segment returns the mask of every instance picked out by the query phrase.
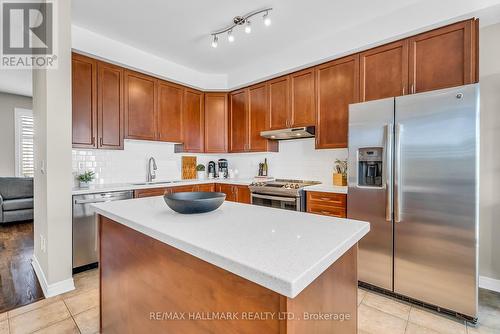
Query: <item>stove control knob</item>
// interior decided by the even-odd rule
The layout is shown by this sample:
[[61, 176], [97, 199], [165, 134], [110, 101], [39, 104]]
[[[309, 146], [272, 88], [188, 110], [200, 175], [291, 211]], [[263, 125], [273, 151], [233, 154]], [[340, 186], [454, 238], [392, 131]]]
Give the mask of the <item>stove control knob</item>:
[[295, 189], [299, 189], [299, 184], [295, 184], [294, 187]]

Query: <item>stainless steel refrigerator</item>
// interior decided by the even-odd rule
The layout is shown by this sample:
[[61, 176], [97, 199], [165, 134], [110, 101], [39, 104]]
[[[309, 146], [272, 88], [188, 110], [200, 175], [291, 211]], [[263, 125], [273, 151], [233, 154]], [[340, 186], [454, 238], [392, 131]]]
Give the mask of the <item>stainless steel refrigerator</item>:
[[478, 278], [478, 247], [479, 85], [469, 85], [461, 87], [355, 104], [351, 104], [349, 111], [349, 162], [347, 217], [371, 222], [371, 231], [359, 244], [358, 275], [360, 281], [406, 297], [461, 314], [471, 318], [477, 318]]

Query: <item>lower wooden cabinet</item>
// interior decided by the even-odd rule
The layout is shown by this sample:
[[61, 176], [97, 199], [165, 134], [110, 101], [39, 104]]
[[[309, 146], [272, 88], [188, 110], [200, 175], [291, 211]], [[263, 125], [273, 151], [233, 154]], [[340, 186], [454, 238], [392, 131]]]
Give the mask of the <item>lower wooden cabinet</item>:
[[250, 204], [250, 191], [248, 186], [239, 185], [225, 184], [216, 184], [216, 191], [221, 192], [226, 194], [226, 200], [235, 202], [244, 203]]
[[154, 197], [155, 196], [162, 196], [166, 193], [168, 188], [152, 188], [150, 189], [140, 189], [134, 190], [134, 198]]
[[347, 195], [343, 194], [330, 193], [326, 192], [319, 192], [307, 191], [307, 203], [306, 201], [307, 212], [312, 213], [336, 217], [342, 218], [346, 218], [346, 209]]
[[193, 187], [193, 191], [208, 192], [214, 192], [215, 190], [215, 185], [214, 183], [210, 183], [208, 184], [204, 184], [194, 185]]
[[134, 191], [134, 198], [138, 198], [158, 196], [163, 196], [164, 194], [168, 194], [180, 192], [193, 192], [197, 191], [206, 192], [214, 192], [216, 187], [214, 183], [208, 183], [206, 184], [201, 184], [187, 185], [168, 187], [155, 188], [145, 189], [138, 189]]

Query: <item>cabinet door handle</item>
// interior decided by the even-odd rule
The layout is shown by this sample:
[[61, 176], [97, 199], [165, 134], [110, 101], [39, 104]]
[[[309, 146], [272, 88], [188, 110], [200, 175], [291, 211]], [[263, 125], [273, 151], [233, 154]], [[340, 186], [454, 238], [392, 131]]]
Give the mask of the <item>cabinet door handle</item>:
[[100, 145], [102, 148], [103, 144], [103, 139], [101, 136], [100, 141]]
[[415, 87], [413, 83], [411, 85], [411, 94], [414, 94], [415, 92]]
[[94, 135], [91, 139], [91, 145], [95, 145], [95, 138]]

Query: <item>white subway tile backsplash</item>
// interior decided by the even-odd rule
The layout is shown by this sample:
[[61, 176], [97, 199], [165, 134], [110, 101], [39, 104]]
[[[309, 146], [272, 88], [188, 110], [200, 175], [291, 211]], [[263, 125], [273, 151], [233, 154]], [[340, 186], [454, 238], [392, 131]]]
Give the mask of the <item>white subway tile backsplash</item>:
[[216, 162], [221, 158], [228, 159], [230, 169], [234, 169], [238, 178], [249, 178], [257, 175], [259, 163], [267, 157], [270, 177], [315, 180], [330, 184], [335, 159], [347, 159], [347, 149], [335, 149], [315, 150], [314, 145], [314, 139], [301, 139], [303, 140], [284, 141], [280, 142], [280, 152], [274, 153], [209, 154], [174, 153], [174, 144], [157, 142], [125, 140], [125, 146], [123, 151], [111, 150], [96, 150], [74, 149], [72, 154], [74, 175], [90, 170], [96, 172], [96, 179], [94, 183], [102, 184], [109, 183], [140, 182], [146, 180], [147, 168], [147, 162], [150, 156], [155, 157], [158, 167], [156, 180], [181, 179], [181, 155], [196, 156], [198, 163], [206, 164], [212, 160]]

